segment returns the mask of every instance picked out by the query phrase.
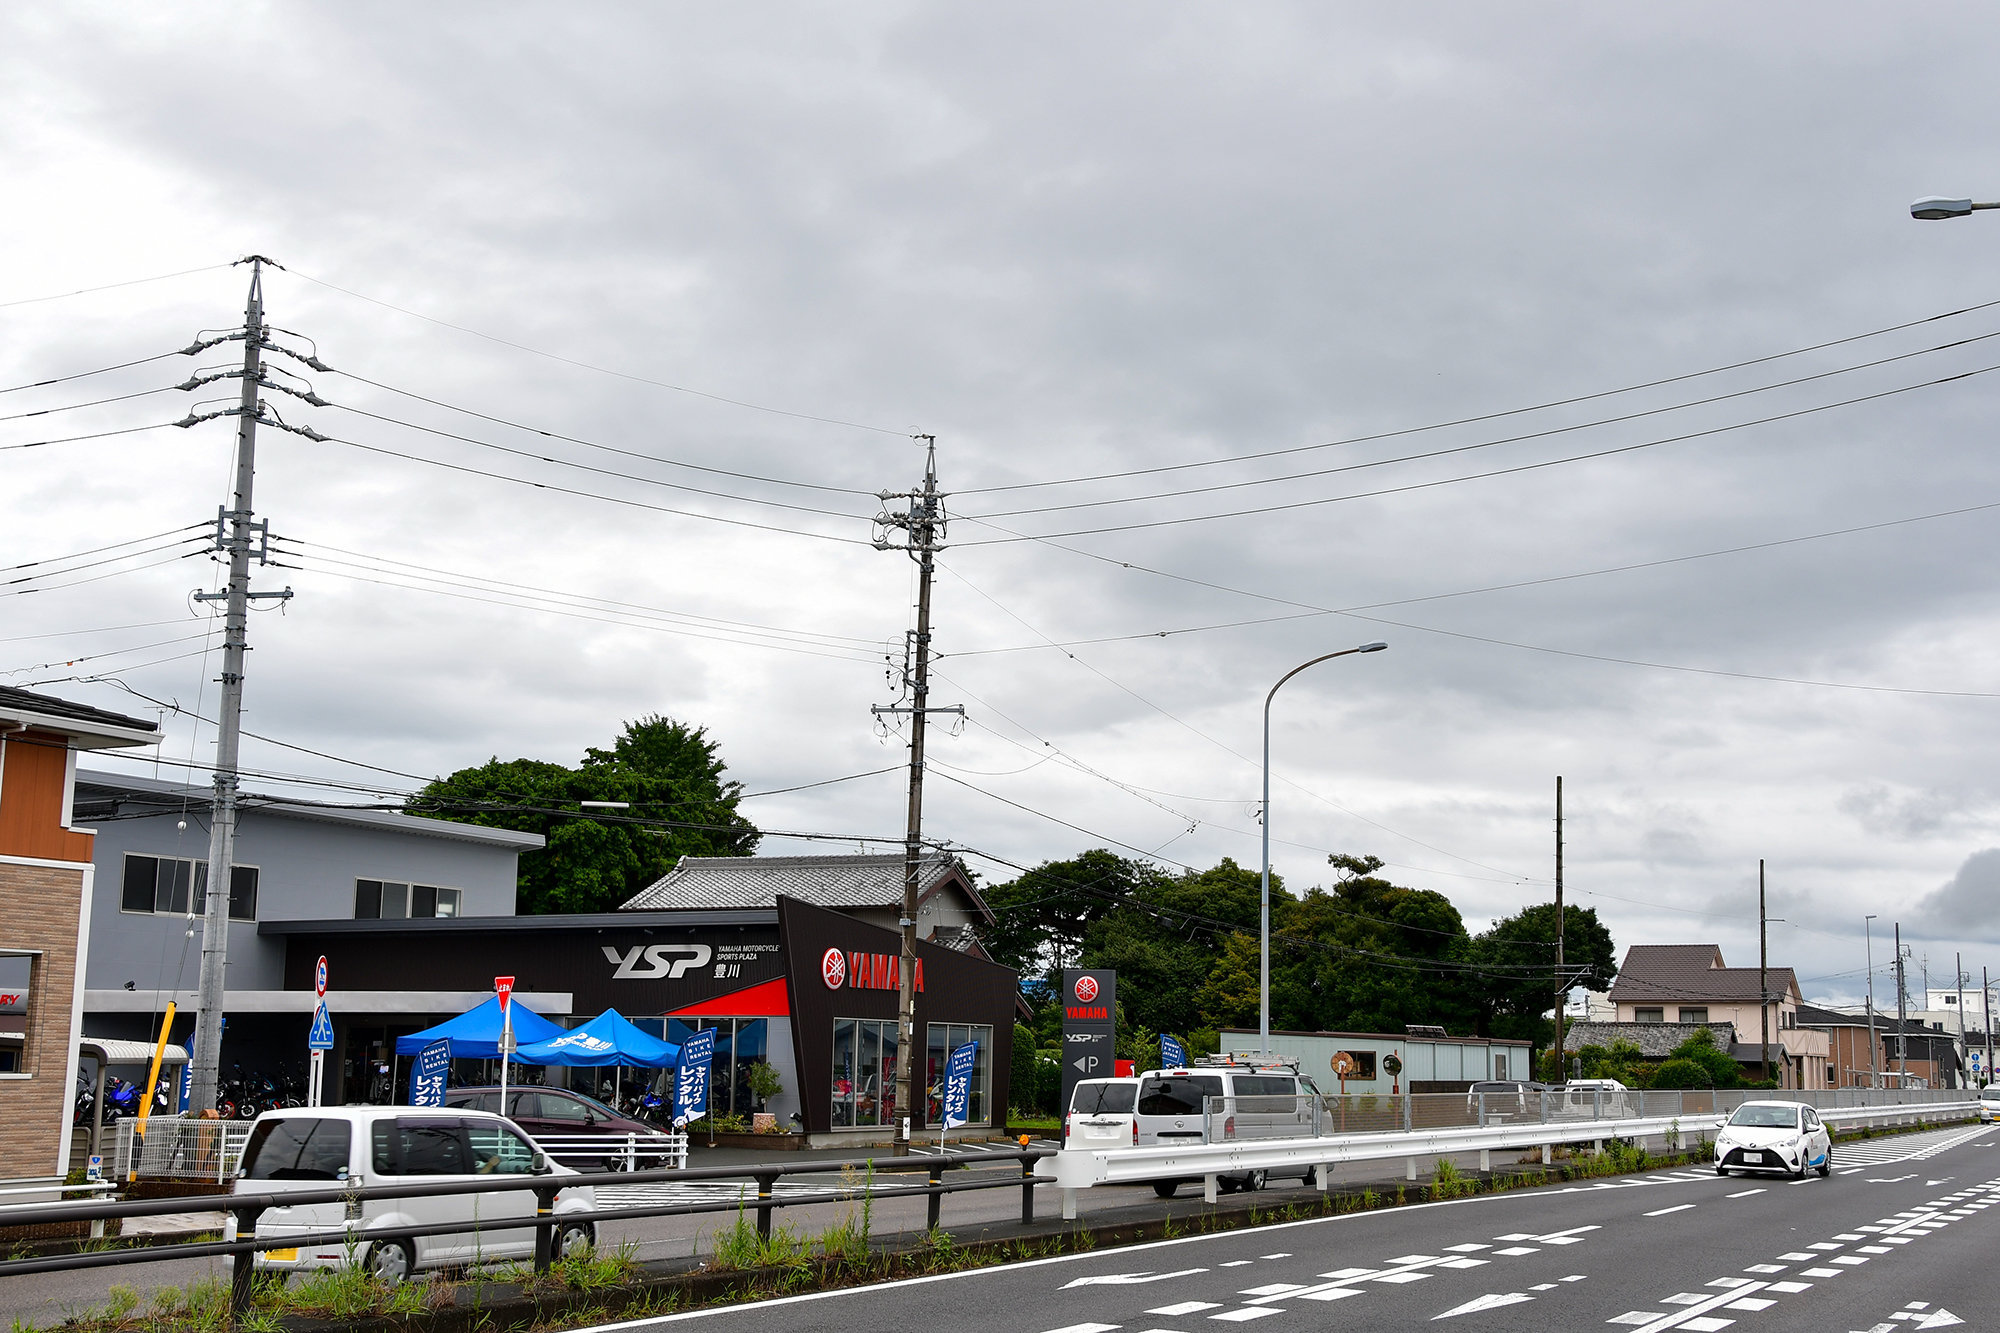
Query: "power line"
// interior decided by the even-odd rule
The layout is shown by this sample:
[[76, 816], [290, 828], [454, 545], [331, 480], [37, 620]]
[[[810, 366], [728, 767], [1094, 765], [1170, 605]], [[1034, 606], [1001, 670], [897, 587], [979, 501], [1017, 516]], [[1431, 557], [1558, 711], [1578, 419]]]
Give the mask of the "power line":
[[38, 297], [22, 298], [0, 302], [0, 309], [47, 302], [161, 281], [233, 267], [232, 261], [146, 277]]
[[21, 562], [11, 566], [0, 567], [0, 574], [48, 565], [61, 564], [85, 557], [178, 535], [182, 533], [204, 529], [210, 525], [202, 523], [195, 523], [145, 536], [105, 545], [66, 555]]
[[[1971, 378], [2000, 370], [1998, 364], [1892, 389], [1668, 437], [1461, 475], [1382, 488], [1377, 490], [1280, 503], [1244, 509], [1037, 534], [1012, 534], [1005, 537], [958, 543], [963, 547], [1005, 544], [1148, 529], [1306, 509], [1363, 499], [1375, 498], [1548, 469], [1573, 463], [1623, 455], [1783, 421], [1793, 420]], [[1431, 457], [1487, 446], [1471, 445], [1417, 457]], [[994, 526], [979, 515], [966, 515], [965, 521]], [[1333, 471], [1353, 470], [1374, 465], [1359, 464]]]
[[909, 438], [910, 432], [831, 417], [779, 408], [696, 389], [686, 386], [613, 369], [541, 349], [463, 325], [419, 313], [312, 276], [296, 269], [287, 269], [293, 274], [317, 285], [404, 315], [560, 363], [633, 382], [760, 412], [904, 438]]
[[331, 368], [335, 373], [392, 393], [492, 423], [506, 426], [532, 434], [636, 459], [705, 473], [774, 485], [874, 498], [874, 492], [851, 488], [765, 476], [702, 465], [621, 448], [500, 417], [387, 384], [343, 369]]
[[[964, 650], [944, 656], [963, 657], [1078, 647], [1238, 628], [1388, 608], [1527, 588], [1752, 552], [1998, 509], [2000, 500], [1925, 514], [1669, 557], [1439, 593], [1359, 604], [1331, 610], [1304, 610], [1291, 614], [1120, 635]], [[1057, 547], [1071, 552], [1075, 548]]]
[[181, 424], [177, 422], [161, 422], [153, 424], [24, 442], [0, 445], [0, 450], [20, 450], [59, 444], [108, 438], [152, 431]]
[[0, 422], [14, 421], [95, 407], [173, 391], [183, 386], [169, 385], [83, 402], [0, 415]]
[[172, 351], [155, 354], [92, 370], [53, 377], [0, 389], [1, 395], [50, 386], [96, 376], [184, 354], [180, 348]]
[[[23, 596], [75, 587], [160, 567], [206, 553], [206, 548], [199, 547], [160, 559], [121, 569], [116, 569], [63, 583], [47, 583], [36, 586], [0, 587], [0, 596]], [[69, 571], [58, 571], [45, 577], [60, 577]], [[174, 543], [157, 550], [167, 550], [184, 543]], [[147, 552], [134, 552], [135, 556]], [[18, 584], [24, 580], [14, 580]]]
[[1111, 480], [1238, 463], [1407, 436], [1502, 419], [1688, 381], [1836, 347], [2000, 306], [2000, 300], [1985, 302], [1807, 346], [1617, 388], [1446, 421], [1310, 445], [1155, 467], [1051, 480], [986, 487], [961, 488], [959, 495], [984, 494]]

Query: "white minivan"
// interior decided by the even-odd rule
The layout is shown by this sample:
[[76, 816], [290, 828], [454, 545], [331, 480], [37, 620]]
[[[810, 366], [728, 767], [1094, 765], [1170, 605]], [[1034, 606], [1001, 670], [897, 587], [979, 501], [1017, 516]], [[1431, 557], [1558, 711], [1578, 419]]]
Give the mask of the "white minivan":
[[[350, 1183], [361, 1188], [387, 1185], [489, 1182], [498, 1177], [519, 1176], [523, 1189], [323, 1203], [267, 1209], [255, 1224], [260, 1240], [353, 1229], [354, 1241], [267, 1250], [256, 1255], [257, 1269], [277, 1272], [358, 1265], [390, 1284], [403, 1281], [415, 1271], [533, 1257], [536, 1202], [531, 1184], [539, 1177], [575, 1177], [579, 1173], [551, 1162], [518, 1127], [496, 1114], [461, 1109], [363, 1106], [273, 1110], [258, 1117], [245, 1148], [233, 1187], [237, 1194], [280, 1194]], [[580, 1184], [561, 1189], [554, 1204], [558, 1222], [551, 1251], [559, 1257], [587, 1250], [595, 1243], [594, 1225], [583, 1216], [596, 1209], [592, 1187]], [[467, 1230], [412, 1238], [367, 1239], [372, 1230], [462, 1222]], [[236, 1238], [233, 1216], [224, 1237]]]
[[[1313, 1134], [1312, 1099], [1319, 1095], [1311, 1082], [1286, 1065], [1246, 1066], [1216, 1064], [1185, 1068], [1149, 1070], [1141, 1074], [1135, 1122], [1137, 1144], [1224, 1142], [1240, 1138], [1295, 1138]], [[1218, 1178], [1222, 1188], [1253, 1191], [1263, 1189], [1269, 1173], [1260, 1169]], [[1156, 1181], [1155, 1190], [1162, 1197], [1172, 1197], [1179, 1180]], [[1216, 1106], [1220, 1120], [1210, 1118], [1211, 1099], [1227, 1099]]]

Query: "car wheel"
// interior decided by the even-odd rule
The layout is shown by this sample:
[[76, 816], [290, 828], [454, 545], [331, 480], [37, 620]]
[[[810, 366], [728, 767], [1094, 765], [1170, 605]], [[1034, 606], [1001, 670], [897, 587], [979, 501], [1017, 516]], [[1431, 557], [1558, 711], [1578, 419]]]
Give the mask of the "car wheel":
[[1265, 1188], [1268, 1178], [1268, 1172], [1262, 1168], [1247, 1173], [1242, 1179], [1239, 1188], [1246, 1192], [1258, 1192]]
[[1720, 1177], [1728, 1178], [1730, 1172], [1726, 1167], [1718, 1162], [1715, 1167], [1715, 1173]]
[[1797, 1166], [1786, 1173], [1794, 1180], [1804, 1180], [1807, 1170], [1807, 1164], [1803, 1149], [1801, 1151]]
[[590, 1223], [583, 1222], [568, 1222], [560, 1225], [555, 1238], [555, 1257], [568, 1258], [588, 1253], [595, 1248], [594, 1230]]
[[409, 1241], [393, 1240], [374, 1243], [363, 1260], [370, 1276], [386, 1285], [395, 1286], [407, 1281], [415, 1267]]
[[1175, 1197], [1179, 1181], [1157, 1181], [1152, 1184], [1156, 1195], [1163, 1199], [1170, 1199]]
[[1830, 1142], [1824, 1153], [1817, 1169], [1819, 1174], [1823, 1178], [1830, 1177], [1832, 1162]]

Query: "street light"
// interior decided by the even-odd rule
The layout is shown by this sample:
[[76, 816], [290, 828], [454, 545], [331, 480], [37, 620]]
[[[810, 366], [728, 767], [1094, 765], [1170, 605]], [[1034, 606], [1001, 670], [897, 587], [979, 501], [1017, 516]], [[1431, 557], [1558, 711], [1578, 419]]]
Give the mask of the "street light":
[[1263, 712], [1263, 767], [1260, 965], [1260, 1051], [1265, 1058], [1269, 1058], [1270, 996], [1270, 713], [1272, 700], [1282, 685], [1306, 669], [1318, 663], [1349, 655], [1384, 651], [1389, 645], [1378, 641], [1320, 656], [1303, 663], [1280, 678], [1267, 694]]
[[1969, 215], [1973, 211], [2000, 208], [2000, 202], [1976, 202], [1970, 199], [1954, 199], [1939, 197], [1924, 197], [1913, 202], [1910, 207], [1912, 217], [1919, 220], [1942, 220]]

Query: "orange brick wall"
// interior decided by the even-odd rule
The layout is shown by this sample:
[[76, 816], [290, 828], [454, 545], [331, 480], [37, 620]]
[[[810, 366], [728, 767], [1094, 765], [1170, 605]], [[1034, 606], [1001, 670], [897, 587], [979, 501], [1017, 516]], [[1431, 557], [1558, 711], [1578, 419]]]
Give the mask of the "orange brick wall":
[[41, 950], [32, 967], [23, 1068], [26, 1078], [0, 1076], [0, 1176], [28, 1177], [61, 1175], [67, 1168], [61, 1159], [62, 1131], [73, 1102], [70, 1069], [76, 1034], [72, 1030], [79, 928], [85, 871], [0, 863], [0, 903], [6, 906], [0, 920], [0, 948]]

